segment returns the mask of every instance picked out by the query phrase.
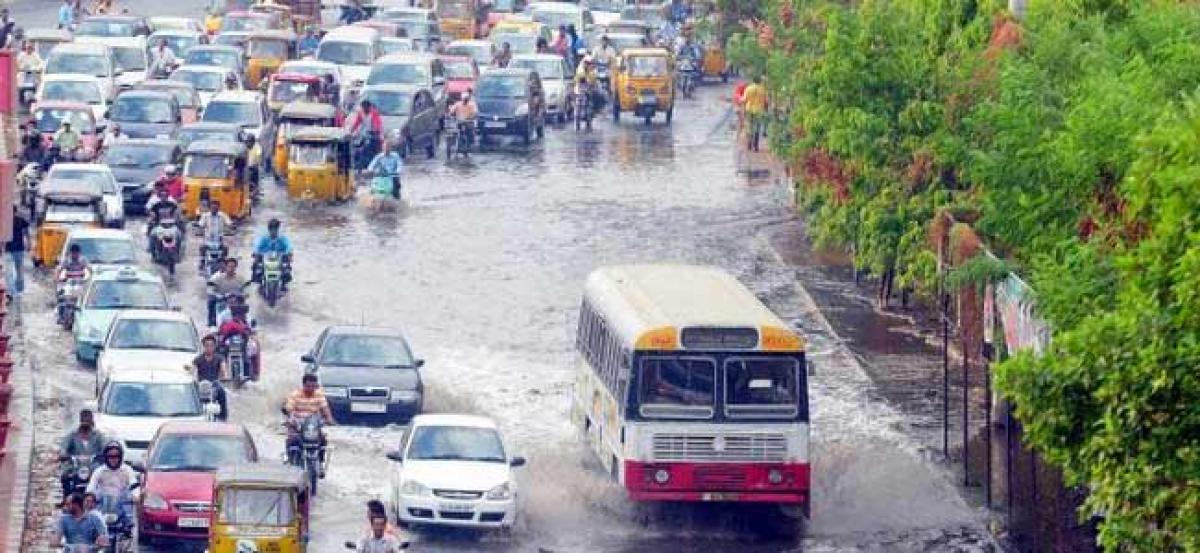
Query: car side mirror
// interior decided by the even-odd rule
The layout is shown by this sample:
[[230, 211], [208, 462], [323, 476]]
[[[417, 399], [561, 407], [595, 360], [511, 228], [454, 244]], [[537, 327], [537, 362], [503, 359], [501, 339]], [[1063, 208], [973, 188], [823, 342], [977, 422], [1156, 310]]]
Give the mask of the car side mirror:
[[524, 457], [516, 456], [511, 459], [509, 463], [511, 467], [520, 467], [525, 465], [527, 461]]
[[302, 363], [306, 363], [311, 364], [315, 363], [315, 357], [310, 353], [306, 353], [301, 356], [300, 359]]
[[416, 368], [420, 368], [424, 366], [425, 364], [425, 360], [423, 359], [416, 359], [414, 362], [414, 367]]
[[403, 463], [403, 456], [400, 451], [396, 450], [397, 451], [391, 451], [386, 454], [386, 456], [388, 459], [398, 463]]

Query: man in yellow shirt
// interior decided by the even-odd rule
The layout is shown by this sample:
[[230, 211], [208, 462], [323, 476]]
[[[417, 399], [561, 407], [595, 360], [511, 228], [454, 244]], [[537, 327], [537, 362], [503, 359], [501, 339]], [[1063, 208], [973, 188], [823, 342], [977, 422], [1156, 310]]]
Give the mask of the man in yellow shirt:
[[752, 83], [746, 87], [742, 97], [746, 113], [749, 117], [750, 123], [750, 132], [747, 142], [748, 149], [752, 151], [759, 151], [759, 142], [761, 135], [765, 134], [767, 102], [767, 95], [761, 77], [755, 77]]

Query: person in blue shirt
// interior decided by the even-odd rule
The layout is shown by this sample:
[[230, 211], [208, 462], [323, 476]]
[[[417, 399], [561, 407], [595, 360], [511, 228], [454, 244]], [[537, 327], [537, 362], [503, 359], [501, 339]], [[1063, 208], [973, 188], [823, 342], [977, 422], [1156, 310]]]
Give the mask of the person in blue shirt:
[[60, 516], [56, 524], [56, 533], [61, 543], [65, 545], [86, 545], [100, 547], [104, 547], [108, 545], [107, 529], [103, 519], [94, 516], [84, 510], [82, 494], [76, 492], [68, 496], [65, 501], [66, 510]]
[[403, 166], [402, 158], [395, 150], [389, 141], [384, 141], [382, 152], [376, 155], [368, 166], [367, 170], [373, 177], [372, 190], [383, 188], [374, 183], [375, 179], [382, 181], [387, 181], [387, 185], [393, 198], [399, 200], [401, 185], [400, 177]]
[[58, 15], [58, 27], [65, 30], [75, 23], [74, 10], [72, 3], [72, 0], [64, 0], [63, 4], [60, 8]]
[[298, 50], [301, 57], [314, 54], [319, 45], [319, 40], [311, 26], [305, 29], [305, 34], [298, 43]]
[[253, 255], [253, 280], [260, 283], [262, 276], [262, 259], [265, 254], [273, 252], [278, 253], [282, 256], [283, 270], [281, 291], [286, 292], [288, 285], [291, 280], [291, 262], [293, 250], [289, 239], [280, 232], [281, 222], [273, 217], [268, 223], [267, 234], [260, 236], [255, 244]]

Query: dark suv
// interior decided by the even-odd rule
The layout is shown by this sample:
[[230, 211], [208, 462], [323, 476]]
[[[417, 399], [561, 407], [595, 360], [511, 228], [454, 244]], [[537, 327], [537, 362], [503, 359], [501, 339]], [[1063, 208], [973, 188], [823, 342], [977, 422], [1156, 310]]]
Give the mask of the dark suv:
[[512, 68], [487, 71], [478, 79], [475, 90], [478, 106], [481, 138], [497, 134], [519, 135], [525, 144], [529, 143], [534, 132], [540, 140], [544, 136], [545, 122], [545, 96], [539, 76], [533, 70]]
[[425, 362], [414, 357], [407, 342], [399, 332], [386, 329], [352, 326], [331, 326], [323, 332], [310, 352], [301, 357], [306, 372], [317, 374], [334, 416], [340, 421], [347, 418], [370, 419], [385, 423], [404, 422], [421, 411], [423, 404], [423, 384], [419, 370]]

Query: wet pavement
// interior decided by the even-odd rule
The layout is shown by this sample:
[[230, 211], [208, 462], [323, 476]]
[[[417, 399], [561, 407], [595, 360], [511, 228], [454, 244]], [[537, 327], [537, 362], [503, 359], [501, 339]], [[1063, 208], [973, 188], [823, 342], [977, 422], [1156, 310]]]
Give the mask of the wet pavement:
[[[592, 133], [556, 128], [528, 148], [504, 141], [456, 163], [414, 158], [405, 169], [404, 203], [395, 211], [374, 212], [358, 201], [334, 206], [293, 203], [271, 185], [253, 220], [237, 234], [233, 251], [245, 258], [252, 238], [270, 216], [279, 217], [297, 247], [295, 289], [275, 310], [253, 304], [264, 346], [264, 379], [231, 397], [232, 420], [249, 425], [263, 457], [279, 458], [283, 442], [277, 409], [285, 394], [299, 384], [300, 356], [327, 324], [361, 323], [401, 328], [426, 364], [427, 410], [479, 412], [498, 419], [514, 452], [531, 460], [519, 473], [523, 512], [511, 536], [419, 536], [413, 550], [432, 551], [870, 551], [990, 550], [979, 512], [964, 503], [940, 466], [926, 461], [906, 415], [879, 397], [872, 380], [795, 280], [795, 269], [777, 254], [770, 237], [797, 226], [784, 187], [736, 175], [731, 120], [721, 87], [709, 85], [693, 100], [680, 102], [674, 124], [600, 121]], [[568, 420], [575, 319], [585, 276], [596, 266], [614, 263], [672, 261], [720, 265], [738, 276], [777, 313], [807, 334], [819, 370], [812, 381], [814, 519], [803, 532], [790, 521], [756, 509], [706, 505], [634, 505], [595, 468]], [[363, 501], [385, 494], [392, 465], [383, 455], [399, 443], [399, 427], [338, 427], [329, 430], [335, 453], [313, 515], [315, 551], [331, 551], [363, 532]], [[54, 327], [47, 274], [37, 275], [20, 305], [30, 358], [36, 363], [41, 413], [38, 440], [44, 450], [79, 405], [91, 399], [93, 372], [73, 360], [70, 335]], [[203, 319], [203, 289], [192, 254], [170, 286], [177, 304], [199, 321]], [[57, 4], [16, 2], [12, 10], [18, 21], [50, 22]], [[200, 3], [190, 0], [167, 7], [181, 15], [199, 15]], [[149, 13], [150, 1], [126, 2], [133, 12]], [[133, 221], [129, 230], [140, 236], [141, 222]]]

